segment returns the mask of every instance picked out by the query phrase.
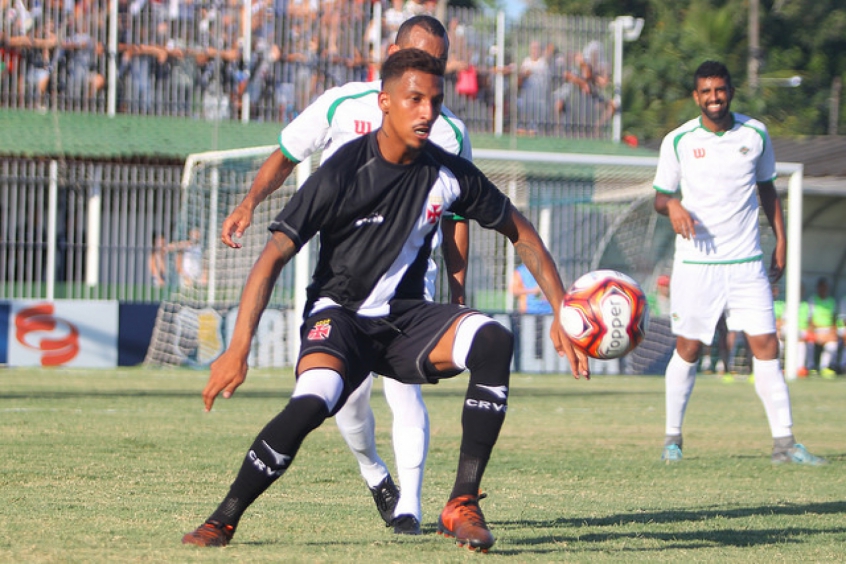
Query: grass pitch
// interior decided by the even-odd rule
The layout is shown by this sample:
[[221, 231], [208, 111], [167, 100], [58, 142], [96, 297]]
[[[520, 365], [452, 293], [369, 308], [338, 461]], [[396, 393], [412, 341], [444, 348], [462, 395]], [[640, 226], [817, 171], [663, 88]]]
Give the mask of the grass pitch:
[[[703, 562], [842, 561], [846, 552], [846, 448], [844, 444], [846, 379], [791, 382], [796, 437], [832, 463], [821, 468], [771, 467], [768, 425], [751, 383], [726, 384], [712, 377], [701, 376], [687, 412], [684, 461], [668, 467], [659, 461], [663, 431], [663, 378], [653, 377], [596, 377], [588, 383], [565, 376], [514, 375], [508, 417], [482, 487], [490, 496], [481, 504], [498, 542], [488, 555], [474, 554], [435, 534], [435, 522], [452, 484], [460, 433], [459, 417], [466, 376], [424, 388], [433, 426], [424, 492], [423, 536], [398, 538], [383, 526], [355, 464], [331, 420], [308, 437], [293, 467], [246, 514], [231, 546], [221, 550], [181, 546], [180, 536], [200, 524], [223, 496], [256, 432], [285, 404], [294, 382], [290, 372], [254, 371], [232, 400], [219, 400], [212, 414], [203, 413], [200, 395], [208, 374], [202, 371], [126, 369], [111, 371], [0, 369], [0, 562], [461, 562], [478, 559], [521, 562], [576, 561], [680, 561]], [[389, 413], [377, 382], [373, 399], [381, 454], [392, 465]]]

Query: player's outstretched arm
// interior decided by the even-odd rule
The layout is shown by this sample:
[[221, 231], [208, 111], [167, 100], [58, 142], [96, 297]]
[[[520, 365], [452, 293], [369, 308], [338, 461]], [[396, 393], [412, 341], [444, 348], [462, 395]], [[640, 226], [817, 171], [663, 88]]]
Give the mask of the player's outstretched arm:
[[247, 374], [247, 362], [252, 340], [262, 314], [267, 305], [274, 286], [283, 267], [296, 253], [296, 248], [290, 237], [276, 231], [268, 242], [248, 275], [241, 297], [232, 339], [225, 352], [212, 363], [209, 380], [202, 394], [206, 411], [210, 411], [217, 396], [222, 392], [224, 398], [229, 398], [244, 381]]
[[233, 237], [240, 238], [251, 224], [254, 210], [263, 201], [272, 193], [280, 187], [293, 170], [297, 163], [290, 160], [277, 148], [261, 166], [255, 177], [248, 193], [241, 202], [224, 221], [221, 232], [221, 239], [223, 243], [232, 248], [240, 248], [241, 244], [235, 241]]
[[442, 223], [443, 242], [442, 247], [447, 274], [451, 303], [465, 305], [465, 284], [469, 250], [469, 226], [467, 221], [463, 219], [459, 220], [445, 219]]
[[532, 224], [515, 208], [511, 205], [509, 214], [498, 230], [509, 238], [514, 246], [515, 250], [534, 277], [553, 309], [554, 318], [550, 334], [552, 340], [559, 355], [568, 357], [572, 373], [576, 378], [583, 376], [588, 380], [590, 376], [587, 354], [575, 347], [563, 329], [560, 318], [561, 306], [566, 293], [554, 260]]

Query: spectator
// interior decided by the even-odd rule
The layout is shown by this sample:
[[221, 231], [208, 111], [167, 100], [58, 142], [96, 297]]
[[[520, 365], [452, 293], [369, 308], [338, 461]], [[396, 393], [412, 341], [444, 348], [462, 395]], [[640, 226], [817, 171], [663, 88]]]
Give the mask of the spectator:
[[581, 76], [581, 71], [577, 61], [576, 53], [561, 53], [551, 42], [547, 46], [547, 56], [551, 66], [552, 86], [553, 120], [560, 123], [573, 101], [573, 94], [576, 88], [585, 93], [589, 93], [589, 85]]
[[[810, 317], [809, 306], [808, 302], [804, 299], [805, 293], [805, 286], [803, 282], [800, 291], [800, 302], [798, 308], [798, 318], [797, 323], [799, 338], [796, 351], [797, 357], [797, 377], [802, 378], [808, 377], [809, 373], [808, 364], [809, 352], [813, 353], [813, 337], [808, 330]], [[776, 322], [779, 329], [780, 339], [783, 341], [786, 336], [786, 326], [792, 321], [786, 309], [782, 306], [778, 306], [783, 312], [781, 316], [778, 315], [775, 303], [774, 304], [774, 312], [776, 312]]]
[[[829, 294], [829, 283], [824, 276], [817, 280], [816, 294], [809, 299], [810, 331], [815, 346], [812, 361], [814, 366], [818, 367], [820, 375], [825, 378], [832, 378], [836, 376], [836, 371], [838, 340], [836, 321], [837, 317], [837, 304], [835, 298]], [[819, 362], [815, 360], [819, 352]]]
[[529, 329], [523, 323], [530, 320], [534, 325], [535, 344], [534, 349], [535, 358], [541, 358], [543, 354], [544, 325], [542, 315], [549, 315], [553, 313], [551, 305], [542, 292], [539, 285], [525, 264], [521, 264], [515, 270], [512, 276], [511, 291], [517, 302], [515, 313], [512, 317], [512, 331], [514, 335], [514, 356], [515, 368], [518, 372], [522, 369], [521, 362], [523, 353], [522, 340], [523, 329]]
[[[36, 26], [32, 25], [28, 30], [29, 48], [25, 51], [26, 69], [26, 76], [25, 83], [27, 90], [27, 95], [36, 109], [43, 112], [47, 110], [47, 94], [54, 70], [53, 60], [58, 44], [54, 23], [51, 18], [44, 22], [42, 39], [35, 37]], [[24, 25], [29, 20], [23, 19]], [[23, 89], [24, 83], [20, 83]]]
[[103, 44], [96, 40], [90, 33], [90, 16], [81, 13], [81, 17], [73, 18], [70, 23], [70, 29], [71, 33], [67, 41], [63, 44], [67, 66], [67, 92], [74, 103], [79, 103], [86, 99], [94, 99], [105, 86], [105, 77], [96, 70], [96, 58], [103, 55], [104, 49]]
[[148, 263], [152, 285], [156, 288], [162, 288], [166, 286], [167, 282], [167, 278], [166, 255], [168, 251], [166, 240], [162, 234], [157, 232], [153, 236], [152, 244], [153, 246], [149, 256]]
[[581, 73], [581, 79], [587, 87], [587, 92], [590, 97], [595, 108], [599, 113], [594, 125], [594, 134], [599, 135], [601, 129], [613, 115], [616, 111], [616, 104], [612, 95], [608, 94], [608, 90], [611, 85], [607, 62], [602, 45], [599, 41], [591, 41], [579, 56], [578, 61]]
[[179, 276], [181, 286], [186, 290], [207, 284], [207, 272], [204, 263], [204, 252], [201, 239], [201, 230], [197, 227], [192, 227], [189, 232], [189, 239], [171, 243], [166, 247], [169, 252], [179, 252], [176, 261], [176, 269]]
[[547, 97], [549, 93], [549, 68], [546, 58], [542, 55], [540, 43], [532, 40], [529, 47], [529, 54], [522, 62], [519, 70], [518, 85], [520, 92], [518, 103], [518, 107], [520, 111], [520, 120], [517, 131], [518, 135], [536, 136], [540, 127], [546, 121], [548, 113]]

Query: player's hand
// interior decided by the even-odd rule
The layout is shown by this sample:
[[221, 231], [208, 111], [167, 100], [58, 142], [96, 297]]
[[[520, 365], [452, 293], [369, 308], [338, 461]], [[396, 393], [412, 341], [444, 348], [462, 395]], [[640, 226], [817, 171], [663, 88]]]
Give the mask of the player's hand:
[[210, 411], [216, 398], [221, 392], [225, 399], [230, 398], [238, 387], [245, 381], [248, 368], [246, 355], [237, 354], [227, 350], [211, 364], [209, 380], [202, 394], [206, 412]]
[[770, 267], [768, 275], [771, 282], [776, 282], [781, 279], [786, 267], [786, 244], [779, 243], [773, 251]]
[[680, 235], [687, 240], [692, 239], [695, 235], [695, 227], [698, 222], [691, 215], [681, 204], [678, 200], [673, 199], [668, 202], [668, 215], [675, 233]]
[[239, 204], [224, 221], [221, 231], [221, 239], [223, 243], [232, 248], [242, 248], [241, 243], [235, 241], [233, 237], [241, 238], [246, 230], [251, 225], [252, 217], [252, 211]]
[[559, 356], [565, 356], [568, 358], [573, 376], [577, 379], [583, 377], [587, 380], [591, 379], [587, 355], [583, 350], [573, 345], [571, 340], [564, 330], [559, 318], [557, 314], [553, 321], [550, 335], [552, 339]]

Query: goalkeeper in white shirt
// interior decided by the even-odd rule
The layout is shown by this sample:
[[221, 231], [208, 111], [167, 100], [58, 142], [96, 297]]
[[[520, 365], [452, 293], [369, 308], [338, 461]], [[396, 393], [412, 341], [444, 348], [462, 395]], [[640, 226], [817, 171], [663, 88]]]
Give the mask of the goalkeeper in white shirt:
[[[393, 439], [400, 489], [396, 487], [385, 463], [377, 453], [375, 439], [375, 420], [369, 403], [373, 375], [354, 392], [335, 418], [342, 435], [358, 461], [361, 473], [387, 526], [392, 527], [397, 534], [419, 534], [422, 509], [420, 496], [429, 438], [428, 414], [419, 386], [406, 384], [388, 378], [382, 379], [385, 395], [393, 414]], [[279, 148], [270, 155], [258, 172], [247, 195], [223, 223], [221, 240], [233, 249], [241, 247], [237, 241], [250, 225], [255, 208], [284, 182], [299, 162], [321, 149], [323, 162], [346, 143], [379, 128], [382, 122], [382, 112], [377, 103], [382, 81], [352, 82], [324, 92], [279, 134]], [[395, 44], [389, 47], [388, 54], [407, 48], [418, 48], [446, 62], [450, 42], [446, 30], [436, 18], [422, 14], [407, 19], [398, 31]], [[466, 221], [443, 221], [443, 254], [448, 273], [451, 301], [464, 304], [464, 278], [469, 237]], [[471, 160], [472, 152], [465, 125], [446, 108], [442, 108], [440, 116], [434, 123], [430, 139], [445, 150]], [[427, 283], [428, 298], [433, 299], [436, 266], [430, 261]]]

